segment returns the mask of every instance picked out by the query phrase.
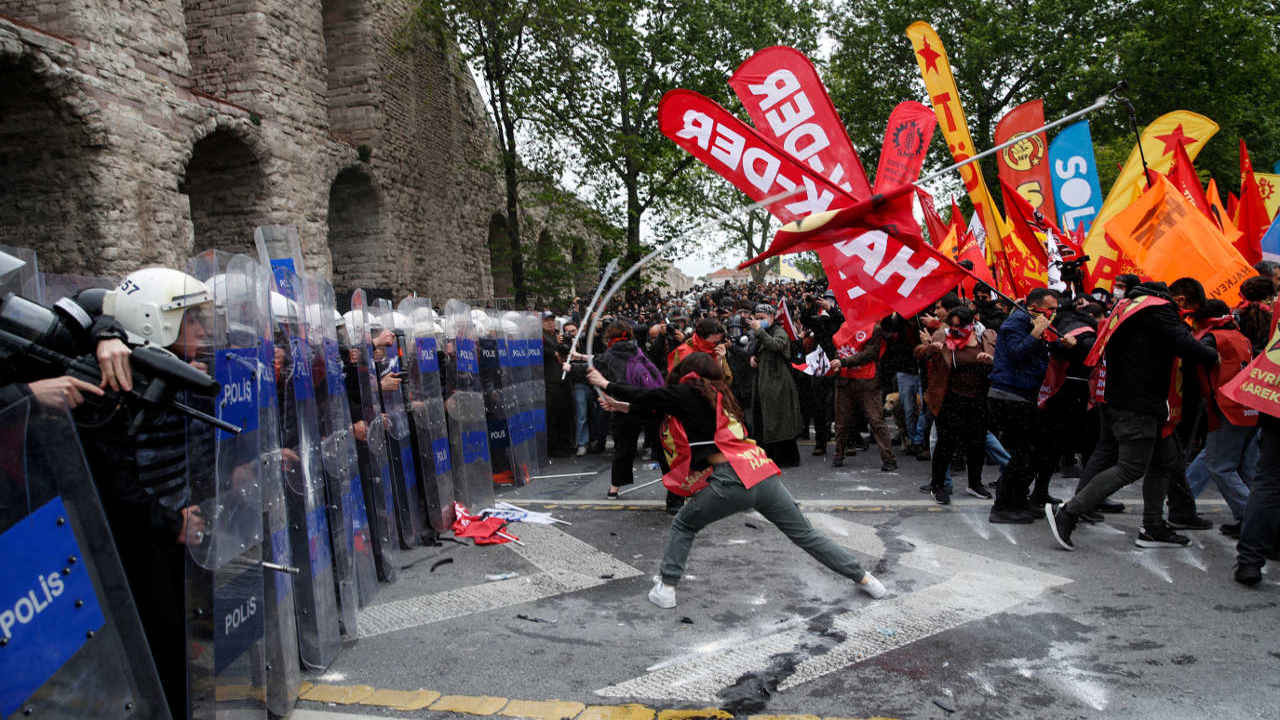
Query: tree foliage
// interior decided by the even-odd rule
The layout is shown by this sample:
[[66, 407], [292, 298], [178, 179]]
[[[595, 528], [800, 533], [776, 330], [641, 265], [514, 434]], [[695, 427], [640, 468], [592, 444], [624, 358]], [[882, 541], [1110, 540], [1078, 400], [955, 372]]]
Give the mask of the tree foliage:
[[647, 213], [666, 210], [674, 198], [686, 198], [698, 185], [684, 181], [693, 160], [659, 133], [656, 110], [663, 93], [678, 86], [693, 89], [726, 103], [730, 97], [725, 79], [740, 62], [761, 46], [782, 43], [812, 51], [819, 6], [815, 0], [762, 0], [744, 3], [733, 0], [680, 1], [676, 0], [558, 0], [556, 13], [537, 28], [529, 100], [541, 142], [572, 152], [600, 209], [625, 227], [627, 261], [634, 262], [642, 253], [642, 222]]
[[[931, 22], [944, 42], [978, 149], [990, 147], [996, 122], [1009, 109], [1032, 98], [1044, 98], [1048, 120], [1081, 108], [1126, 79], [1140, 126], [1171, 110], [1186, 109], [1204, 114], [1222, 125], [1219, 137], [1206, 146], [1196, 164], [1229, 187], [1238, 185], [1235, 138], [1244, 137], [1258, 159], [1280, 159], [1280, 22], [1277, 4], [1263, 0], [1039, 0], [909, 0], [892, 3], [868, 3], [846, 0], [831, 31], [838, 42], [827, 77], [836, 104], [868, 168], [874, 166], [885, 121], [896, 102], [912, 98], [928, 103], [905, 28], [917, 19]], [[1126, 112], [1114, 104], [1090, 117], [1103, 188], [1107, 190], [1135, 142]], [[934, 166], [951, 162], [939, 134], [930, 152]], [[983, 170], [989, 181], [995, 177], [994, 162], [985, 162]]]

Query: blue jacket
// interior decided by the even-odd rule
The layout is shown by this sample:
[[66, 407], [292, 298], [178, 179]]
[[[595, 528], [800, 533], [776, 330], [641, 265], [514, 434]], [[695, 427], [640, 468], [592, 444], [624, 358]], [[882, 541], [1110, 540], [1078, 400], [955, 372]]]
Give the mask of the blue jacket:
[[999, 329], [992, 371], [990, 376], [992, 387], [1016, 394], [1032, 402], [1036, 400], [1046, 372], [1049, 359], [1048, 345], [1044, 340], [1031, 337], [1032, 318], [1026, 310], [1019, 307], [1014, 310]]

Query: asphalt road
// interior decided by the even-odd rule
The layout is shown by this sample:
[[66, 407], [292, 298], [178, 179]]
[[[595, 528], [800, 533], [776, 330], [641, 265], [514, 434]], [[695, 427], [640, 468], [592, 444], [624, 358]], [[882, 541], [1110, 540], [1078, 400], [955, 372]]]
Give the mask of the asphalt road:
[[[854, 550], [889, 588], [890, 597], [875, 602], [801, 552], [758, 515], [734, 515], [699, 534], [675, 610], [659, 610], [645, 599], [669, 526], [659, 486], [639, 490], [618, 501], [606, 500], [609, 455], [557, 460], [530, 486], [499, 492], [508, 501], [551, 512], [571, 525], [513, 527], [526, 546], [469, 547], [451, 543], [407, 552], [401, 582], [385, 588], [361, 617], [362, 638], [312, 682], [490, 698], [563, 701], [575, 708], [636, 703], [640, 714], [674, 708], [720, 708], [738, 716], [796, 714], [824, 717], [1120, 718], [1276, 718], [1280, 700], [1280, 575], [1270, 568], [1262, 586], [1248, 590], [1229, 580], [1235, 545], [1215, 530], [1197, 532], [1187, 549], [1141, 550], [1132, 545], [1140, 520], [1136, 488], [1122, 492], [1128, 512], [1079, 530], [1075, 554], [1057, 549], [1044, 524], [997, 527], [986, 522], [989, 502], [963, 496], [944, 509], [919, 492], [929, 464], [904, 458], [898, 473], [881, 473], [877, 453], [861, 453], [837, 470], [802, 446], [803, 467], [785, 471], [784, 480], [814, 524]], [[405, 711], [301, 701], [296, 720], [357, 714], [398, 717], [474, 717], [429, 709]], [[1212, 488], [1202, 500], [1202, 513], [1219, 524], [1231, 518]], [[1057, 477], [1053, 494], [1066, 498], [1075, 481]], [[658, 476], [640, 463], [636, 481]]]

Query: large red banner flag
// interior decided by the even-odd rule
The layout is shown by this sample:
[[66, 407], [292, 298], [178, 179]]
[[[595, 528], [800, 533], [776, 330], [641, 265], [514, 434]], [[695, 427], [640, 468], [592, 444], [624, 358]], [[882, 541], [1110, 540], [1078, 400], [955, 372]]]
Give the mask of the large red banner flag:
[[1241, 190], [1235, 213], [1235, 224], [1242, 233], [1235, 245], [1247, 262], [1254, 264], [1262, 260], [1261, 240], [1270, 225], [1270, 220], [1252, 166], [1245, 142], [1242, 138], [1239, 142], [1241, 185]]
[[950, 228], [948, 224], [943, 222], [937, 210], [932, 196], [922, 189], [916, 188], [916, 194], [920, 204], [925, 222], [925, 228], [928, 232], [930, 243], [936, 248], [943, 248], [944, 241], [948, 235]]
[[[850, 199], [838, 198], [832, 203], [836, 208], [870, 197], [871, 189], [857, 154], [812, 63], [801, 53], [791, 48], [775, 46], [763, 49], [741, 64], [729, 82], [754, 123], [758, 133], [847, 193]], [[831, 288], [836, 292], [842, 312], [848, 317], [868, 312], [852, 300], [847, 277], [838, 271], [839, 256], [829, 247], [817, 251]], [[783, 223], [795, 218], [778, 216]]]
[[1052, 182], [1047, 155], [1047, 140], [1044, 132], [1032, 132], [1045, 124], [1042, 99], [1034, 99], [1017, 106], [1004, 115], [998, 122], [994, 135], [994, 144], [999, 145], [1015, 138], [1021, 139], [998, 152], [998, 176], [1001, 181], [1013, 187], [1031, 206], [1049, 217], [1056, 217], [1052, 188]]
[[842, 203], [849, 203], [847, 193], [822, 176], [817, 174], [713, 101], [693, 91], [677, 88], [666, 93], [658, 104], [659, 130], [679, 146], [724, 177], [754, 201], [758, 202], [784, 193], [797, 192], [768, 205], [770, 213], [783, 222], [792, 222], [813, 213], [826, 212], [839, 197]]
[[[916, 101], [905, 101], [896, 105], [889, 118], [875, 176], [875, 192], [883, 192], [895, 186], [914, 181], [918, 178], [936, 127], [937, 119], [932, 109]], [[935, 247], [940, 239], [934, 239]]]
[[1183, 144], [1177, 143], [1174, 150], [1175, 158], [1172, 166], [1167, 176], [1174, 186], [1180, 190], [1190, 203], [1212, 220], [1213, 214], [1210, 208], [1204, 189], [1194, 168], [1193, 162], [1188, 155]]
[[775, 321], [784, 329], [790, 341], [795, 341], [800, 338], [790, 314], [786, 298], [783, 298], [775, 314]]
[[779, 143], [785, 151], [857, 199], [864, 199], [872, 193], [861, 162], [814, 66], [806, 56], [793, 48], [774, 46], [759, 51], [742, 63], [728, 81], [743, 104], [754, 125], [763, 134]]

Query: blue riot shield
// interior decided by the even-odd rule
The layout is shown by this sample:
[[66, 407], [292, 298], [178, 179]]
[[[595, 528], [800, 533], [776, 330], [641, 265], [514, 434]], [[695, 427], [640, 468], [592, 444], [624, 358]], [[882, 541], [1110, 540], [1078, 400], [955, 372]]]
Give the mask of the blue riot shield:
[[272, 304], [276, 347], [284, 351], [278, 375], [277, 395], [281, 411], [281, 442], [290, 549], [299, 572], [294, 582], [299, 652], [303, 666], [312, 669], [326, 669], [337, 656], [341, 646], [326, 489], [316, 395], [316, 371], [323, 372], [322, 333], [308, 325], [305, 311], [309, 298], [314, 300], [314, 290], [309, 291], [305, 279], [278, 265], [272, 269], [279, 295]]
[[386, 363], [381, 369], [380, 393], [383, 412], [387, 419], [387, 435], [388, 451], [393, 473], [393, 485], [397, 524], [401, 546], [408, 549], [420, 544], [424, 529], [422, 494], [419, 485], [420, 472], [414, 447], [415, 442], [406, 407], [403, 385], [408, 375], [403, 329], [389, 300], [379, 299], [374, 304], [375, 324], [391, 334], [392, 343], [384, 348]]
[[[394, 498], [393, 475], [387, 444], [388, 421], [381, 408], [377, 353], [374, 345], [373, 322], [363, 290], [356, 290], [352, 296], [348, 325], [356, 358], [354, 367], [361, 396], [361, 410], [357, 426], [357, 448], [375, 561], [379, 579], [385, 582], [394, 582], [398, 577], [400, 553]], [[381, 344], [386, 338], [379, 338]]]
[[170, 718], [169, 713], [140, 619], [74, 426], [65, 412], [48, 410], [28, 399], [0, 409], [0, 558], [0, 706], [0, 718]]
[[403, 300], [397, 310], [406, 320], [407, 374], [405, 383], [410, 421], [417, 440], [419, 466], [422, 470], [421, 486], [425, 500], [428, 524], [438, 533], [450, 530], [456, 518], [453, 506], [453, 466], [440, 370], [443, 330], [428, 298], [409, 297]]
[[494, 493], [489, 451], [489, 437], [484, 395], [480, 375], [477, 341], [477, 327], [473, 324], [471, 308], [461, 301], [449, 300], [444, 310], [444, 326], [446, 337], [446, 397], [445, 401], [454, 465], [454, 498], [469, 510], [477, 511], [494, 505]]

